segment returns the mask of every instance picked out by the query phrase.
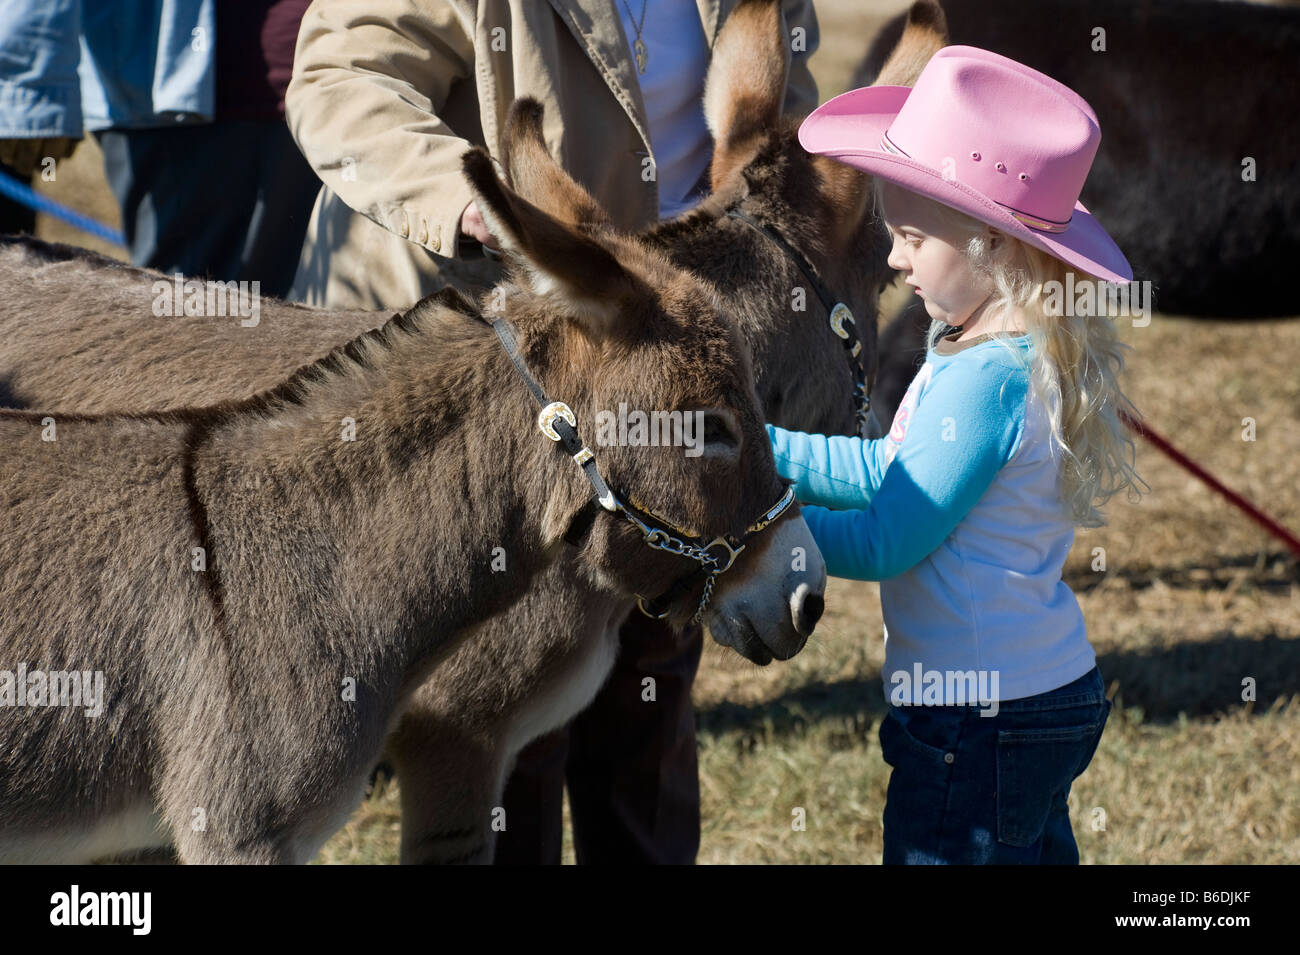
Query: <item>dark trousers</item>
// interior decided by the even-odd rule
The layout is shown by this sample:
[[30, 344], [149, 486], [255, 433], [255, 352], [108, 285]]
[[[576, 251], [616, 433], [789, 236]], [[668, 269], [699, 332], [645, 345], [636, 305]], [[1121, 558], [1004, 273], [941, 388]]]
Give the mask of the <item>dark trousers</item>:
[[96, 134], [103, 153], [107, 179], [122, 211], [123, 232], [133, 264], [188, 276], [224, 281], [260, 281], [260, 295], [283, 298], [293, 282], [309, 217], [321, 182], [301, 154], [282, 119], [272, 120], [224, 120], [209, 124], [150, 129], [107, 130]]
[[[561, 855], [563, 787], [568, 784], [576, 859], [579, 864], [625, 863], [693, 864], [700, 844], [700, 806], [692, 686], [703, 648], [703, 629], [691, 626], [678, 639], [663, 625], [634, 610], [620, 631], [621, 648], [612, 674], [591, 705], [566, 727], [534, 741], [521, 752], [503, 800], [508, 828], [498, 836], [495, 864], [559, 864]], [[654, 679], [655, 702], [644, 701], [646, 676]]]
[[[12, 234], [21, 233], [34, 234], [36, 217], [35, 211], [4, 196], [0, 196], [0, 234]], [[0, 171], [12, 178], [29, 185], [31, 177], [29, 173], [21, 173], [6, 164], [0, 163]]]

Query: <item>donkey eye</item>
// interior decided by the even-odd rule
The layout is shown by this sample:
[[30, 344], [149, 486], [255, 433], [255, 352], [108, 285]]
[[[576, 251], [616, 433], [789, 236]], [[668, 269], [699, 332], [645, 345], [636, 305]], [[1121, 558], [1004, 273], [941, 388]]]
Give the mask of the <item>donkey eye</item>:
[[740, 438], [734, 424], [729, 417], [717, 412], [706, 412], [704, 422], [704, 441], [706, 445], [711, 445], [722, 448], [738, 448], [740, 444]]

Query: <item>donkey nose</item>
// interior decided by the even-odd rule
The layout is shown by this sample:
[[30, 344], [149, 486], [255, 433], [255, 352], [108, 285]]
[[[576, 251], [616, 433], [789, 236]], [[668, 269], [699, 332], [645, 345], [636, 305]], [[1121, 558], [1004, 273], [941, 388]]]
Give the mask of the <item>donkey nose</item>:
[[812, 591], [805, 586], [801, 586], [792, 599], [793, 618], [796, 631], [805, 638], [811, 636], [817, 623], [824, 611], [824, 599], [822, 595]]

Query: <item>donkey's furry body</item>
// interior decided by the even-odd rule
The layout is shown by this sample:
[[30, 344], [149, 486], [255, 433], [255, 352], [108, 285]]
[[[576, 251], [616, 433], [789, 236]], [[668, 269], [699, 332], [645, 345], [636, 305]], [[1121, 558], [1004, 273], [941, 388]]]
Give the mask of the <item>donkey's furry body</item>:
[[[102, 671], [110, 693], [100, 718], [56, 706], [6, 710], [0, 726], [0, 857], [12, 861], [76, 861], [173, 841], [184, 861], [306, 861], [351, 812], [408, 696], [475, 625], [512, 605], [563, 546], [561, 537], [592, 494], [578, 468], [534, 429], [536, 409], [490, 326], [436, 296], [296, 373], [268, 392], [203, 408], [93, 414], [0, 411], [0, 601], [0, 659], [15, 669]], [[726, 444], [709, 446], [693, 466], [674, 449], [600, 449], [607, 475], [702, 534], [737, 532], [774, 503], [782, 489], [764, 439], [747, 354], [735, 328], [713, 308], [711, 292], [655, 255], [616, 237], [589, 239], [507, 194], [482, 153], [467, 157], [466, 171], [520, 266], [502, 293], [531, 369], [588, 420], [612, 393], [641, 407], [714, 408], [736, 429]], [[824, 587], [824, 569], [796, 508], [756, 540], [718, 584], [711, 610], [746, 628], [746, 651], [788, 657], [807, 639], [799, 603]], [[661, 594], [683, 571], [681, 559], [647, 549], [623, 517], [601, 512], [569, 567], [611, 592]], [[796, 584], [783, 553], [811, 548], [807, 571]], [[669, 609], [677, 627], [694, 611], [699, 592]]]

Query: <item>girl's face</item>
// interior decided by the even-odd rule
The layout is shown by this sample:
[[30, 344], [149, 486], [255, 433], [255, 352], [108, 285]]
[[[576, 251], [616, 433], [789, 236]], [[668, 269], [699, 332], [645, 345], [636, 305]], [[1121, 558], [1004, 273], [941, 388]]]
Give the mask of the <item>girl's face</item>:
[[[978, 312], [994, 291], [993, 279], [972, 271], [965, 255], [956, 247], [965, 237], [939, 215], [930, 200], [887, 182], [881, 182], [882, 214], [889, 229], [893, 244], [887, 262], [889, 266], [902, 272], [906, 281], [923, 300], [930, 318], [960, 328]], [[1001, 235], [990, 227], [993, 236]]]

